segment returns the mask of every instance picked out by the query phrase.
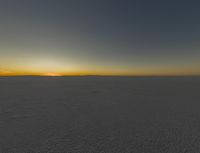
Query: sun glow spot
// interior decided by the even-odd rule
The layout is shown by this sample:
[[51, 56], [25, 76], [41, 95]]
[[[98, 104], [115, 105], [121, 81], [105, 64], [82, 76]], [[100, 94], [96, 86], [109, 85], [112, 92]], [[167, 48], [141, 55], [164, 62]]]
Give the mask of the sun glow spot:
[[61, 74], [55, 73], [45, 73], [47, 74], [43, 74], [43, 76], [49, 76], [53, 77], [62, 76]]

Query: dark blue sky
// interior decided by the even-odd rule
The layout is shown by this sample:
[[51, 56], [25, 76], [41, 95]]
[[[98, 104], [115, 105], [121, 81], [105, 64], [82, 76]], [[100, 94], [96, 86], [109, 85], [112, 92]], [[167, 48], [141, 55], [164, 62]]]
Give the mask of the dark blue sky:
[[81, 72], [81, 74], [108, 74], [141, 75], [171, 75], [200, 74], [200, 1], [194, 0], [166, 0], [157, 0], [153, 1], [147, 0], [78, 0], [0, 0], [0, 7], [0, 72], [5, 73], [16, 73], [17, 71], [25, 73], [57, 73], [68, 74]]

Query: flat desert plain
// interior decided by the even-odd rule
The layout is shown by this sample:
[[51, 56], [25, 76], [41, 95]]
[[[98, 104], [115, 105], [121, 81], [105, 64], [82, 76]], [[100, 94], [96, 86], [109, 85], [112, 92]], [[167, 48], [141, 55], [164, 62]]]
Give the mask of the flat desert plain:
[[196, 77], [184, 77], [180, 78], [176, 77], [151, 78], [121, 77], [0, 77], [0, 152], [3, 153], [200, 153], [200, 78]]

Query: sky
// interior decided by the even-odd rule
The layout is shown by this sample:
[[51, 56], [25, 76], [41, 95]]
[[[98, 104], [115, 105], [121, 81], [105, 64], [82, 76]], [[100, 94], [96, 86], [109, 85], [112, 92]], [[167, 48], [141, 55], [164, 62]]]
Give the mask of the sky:
[[200, 1], [196, 0], [0, 0], [0, 75], [45, 75], [49, 76], [72, 75], [122, 75], [141, 76], [162, 75], [166, 76], [171, 75], [200, 75]]

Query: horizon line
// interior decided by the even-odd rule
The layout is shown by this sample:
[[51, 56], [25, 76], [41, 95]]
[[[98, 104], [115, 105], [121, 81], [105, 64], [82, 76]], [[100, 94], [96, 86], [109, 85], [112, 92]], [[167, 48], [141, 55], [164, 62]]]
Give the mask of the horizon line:
[[0, 75], [0, 77], [200, 77], [200, 75], [60, 75], [56, 76], [46, 75]]

